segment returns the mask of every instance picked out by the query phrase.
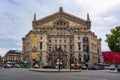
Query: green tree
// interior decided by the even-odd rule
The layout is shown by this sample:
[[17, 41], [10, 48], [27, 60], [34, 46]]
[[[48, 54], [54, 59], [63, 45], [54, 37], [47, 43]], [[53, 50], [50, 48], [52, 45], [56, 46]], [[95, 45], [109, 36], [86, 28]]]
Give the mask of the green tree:
[[2, 56], [0, 54], [0, 59], [2, 59]]
[[2, 60], [2, 56], [0, 54], [0, 63]]
[[116, 27], [111, 29], [111, 34], [106, 34], [106, 42], [107, 42], [109, 47], [111, 51], [118, 52], [120, 52], [120, 26], [118, 26]]

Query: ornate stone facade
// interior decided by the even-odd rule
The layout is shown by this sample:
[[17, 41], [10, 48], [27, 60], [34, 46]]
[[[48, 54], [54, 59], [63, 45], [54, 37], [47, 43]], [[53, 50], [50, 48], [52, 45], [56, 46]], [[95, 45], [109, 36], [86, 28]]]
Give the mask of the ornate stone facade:
[[[59, 64], [58, 63], [58, 61], [62, 68], [69, 68], [70, 63], [73, 64], [79, 64], [83, 65], [85, 64], [92, 65], [97, 63], [100, 62], [101, 59], [99, 55], [101, 55], [101, 39], [97, 39], [97, 36], [90, 30], [91, 28], [91, 22], [89, 18], [89, 14], [87, 14], [87, 20], [82, 19], [67, 13], [63, 11], [62, 7], [60, 7], [59, 11], [53, 14], [48, 16], [41, 19], [36, 20], [36, 13], [34, 16], [33, 23], [32, 21], [33, 29], [22, 39], [23, 41], [23, 48], [22, 46], [23, 54], [23, 58], [25, 61], [29, 61], [31, 67], [36, 63], [38, 63], [40, 67], [42, 67], [46, 65], [50, 65], [50, 66], [54, 67]], [[60, 51], [58, 50], [59, 48], [60, 50]]]
[[18, 50], [10, 50], [5, 54], [4, 59], [4, 63], [10, 62], [15, 64], [19, 64], [22, 60], [22, 52]]

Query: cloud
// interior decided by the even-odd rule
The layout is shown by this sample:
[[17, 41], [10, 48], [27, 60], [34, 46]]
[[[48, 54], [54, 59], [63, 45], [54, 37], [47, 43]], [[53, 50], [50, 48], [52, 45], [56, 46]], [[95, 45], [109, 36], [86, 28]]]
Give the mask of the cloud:
[[108, 8], [102, 12], [98, 14], [97, 15], [95, 18], [94, 20], [93, 18], [93, 24], [92, 22], [93, 26], [92, 29], [98, 36], [102, 38], [102, 49], [103, 51], [108, 50], [109, 50], [109, 48], [106, 42], [105, 43], [106, 37], [105, 35], [111, 32], [109, 31], [113, 28], [115, 28], [115, 27], [120, 25], [119, 21], [120, 23], [120, 17], [119, 13], [120, 15], [119, 9], [120, 11], [120, 3], [118, 3], [120, 2], [116, 3], [116, 5], [114, 5]]
[[6, 54], [9, 49], [5, 48], [0, 48], [0, 55], [3, 56]]
[[91, 1], [85, 0], [77, 0], [77, 2], [81, 5], [85, 7], [85, 9], [93, 13], [94, 14], [98, 14], [105, 11], [106, 10], [115, 5], [119, 3], [120, 3], [120, 1], [118, 0], [119, 1], [111, 0], [89, 0]]
[[14, 38], [9, 39], [11, 38], [5, 38], [7, 39], [3, 38], [0, 38], [0, 43], [1, 41], [0, 46], [0, 48], [10, 48], [12, 46], [16, 47], [14, 48], [19, 48], [20, 45], [16, 44], [19, 43], [17, 39], [16, 41]]

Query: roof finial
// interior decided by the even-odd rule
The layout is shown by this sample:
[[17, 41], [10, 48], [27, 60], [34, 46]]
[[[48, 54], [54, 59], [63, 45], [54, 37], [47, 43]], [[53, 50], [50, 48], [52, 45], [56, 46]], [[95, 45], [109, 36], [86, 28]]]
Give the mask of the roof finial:
[[63, 8], [61, 6], [59, 9], [59, 12], [63, 12]]
[[87, 15], [87, 20], [90, 21], [89, 14], [88, 12]]
[[35, 22], [36, 18], [36, 13], [34, 13], [34, 19], [33, 19]]

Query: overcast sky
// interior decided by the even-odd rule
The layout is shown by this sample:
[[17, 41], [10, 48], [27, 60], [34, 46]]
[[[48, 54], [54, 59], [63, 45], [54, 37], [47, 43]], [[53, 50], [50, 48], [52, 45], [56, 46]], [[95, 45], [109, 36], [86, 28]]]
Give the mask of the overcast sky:
[[105, 40], [106, 38], [105, 35], [106, 33], [110, 33], [110, 29], [120, 25], [120, 0], [0, 0], [0, 55], [4, 56], [4, 55], [7, 51], [11, 49], [15, 49], [22, 50], [22, 37], [24, 37], [32, 28], [32, 22], [34, 13], [38, 14], [37, 15], [37, 19], [39, 19], [54, 13], [58, 11], [60, 6], [62, 6], [65, 12], [69, 13], [78, 17], [83, 18], [81, 19], [86, 19], [87, 13], [89, 13], [92, 24], [91, 27], [91, 31], [93, 31], [98, 37], [102, 39], [102, 51], [108, 51], [109, 49], [106, 42], [105, 44]]

